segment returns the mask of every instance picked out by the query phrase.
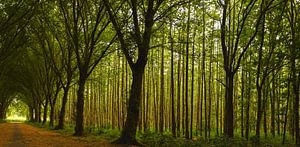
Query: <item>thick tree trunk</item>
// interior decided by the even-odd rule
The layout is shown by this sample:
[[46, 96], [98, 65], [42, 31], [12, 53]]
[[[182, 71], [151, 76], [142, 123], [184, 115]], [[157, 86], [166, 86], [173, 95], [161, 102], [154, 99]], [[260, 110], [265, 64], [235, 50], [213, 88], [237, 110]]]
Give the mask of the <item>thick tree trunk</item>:
[[233, 128], [233, 119], [234, 121], [233, 114], [233, 89], [234, 73], [230, 72], [232, 71], [227, 71], [226, 74], [226, 83], [225, 100], [225, 107], [224, 124], [224, 133], [226, 137], [232, 138], [234, 137]]
[[68, 99], [69, 85], [68, 83], [64, 89], [64, 94], [62, 100], [62, 104], [59, 116], [59, 123], [57, 127], [55, 128], [58, 129], [64, 129], [64, 121], [66, 108], [66, 104]]
[[84, 132], [84, 127], [83, 123], [84, 119], [83, 115], [84, 107], [84, 94], [86, 78], [85, 77], [87, 76], [80, 75], [79, 84], [78, 83], [79, 88], [78, 86], [77, 96], [76, 117], [76, 122], [75, 131], [74, 135], [77, 136], [82, 136]]
[[131, 88], [130, 93], [129, 101], [127, 109], [127, 116], [124, 129], [122, 131], [121, 136], [118, 140], [114, 141], [114, 143], [121, 144], [131, 144], [136, 145], [140, 144], [137, 141], [135, 136], [136, 136], [137, 125], [139, 118], [139, 111], [141, 99], [141, 95], [142, 83], [144, 68], [139, 69], [141, 70], [136, 69], [132, 69], [132, 73], [133, 79]]

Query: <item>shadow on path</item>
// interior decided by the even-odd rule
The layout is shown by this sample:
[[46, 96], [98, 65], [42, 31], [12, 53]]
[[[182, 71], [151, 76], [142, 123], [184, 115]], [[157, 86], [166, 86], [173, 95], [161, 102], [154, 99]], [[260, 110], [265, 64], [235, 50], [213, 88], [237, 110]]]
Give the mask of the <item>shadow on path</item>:
[[13, 134], [11, 139], [10, 140], [8, 145], [6, 146], [11, 147], [25, 147], [25, 143], [23, 139], [21, 131], [19, 127], [19, 122], [15, 122], [11, 124], [13, 124]]

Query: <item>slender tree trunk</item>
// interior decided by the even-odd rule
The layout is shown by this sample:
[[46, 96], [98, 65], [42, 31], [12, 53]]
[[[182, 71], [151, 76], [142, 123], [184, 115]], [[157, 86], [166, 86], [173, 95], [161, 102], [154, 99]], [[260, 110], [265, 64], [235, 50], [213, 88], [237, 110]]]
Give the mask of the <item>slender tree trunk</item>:
[[38, 111], [37, 115], [38, 113], [37, 118], [38, 122], [41, 123], [41, 108], [42, 110], [41, 104], [42, 106], [41, 102], [38, 102]]
[[[164, 92], [165, 94], [164, 87], [165, 89], [164, 84], [164, 47], [162, 47], [161, 54], [161, 61], [160, 78], [160, 87], [161, 85], [160, 90], [160, 115], [159, 128], [159, 132], [162, 134], [164, 130], [164, 121], [165, 123], [164, 116], [165, 118], [164, 113]], [[164, 42], [164, 33], [163, 35], [163, 44]]]
[[288, 84], [287, 91], [287, 97], [286, 101], [287, 105], [286, 103], [285, 115], [284, 113], [285, 117], [284, 122], [284, 129], [283, 132], [284, 130], [283, 134], [282, 143], [283, 145], [285, 143], [286, 135], [287, 120], [288, 115], [289, 103], [289, 101], [290, 97], [289, 99], [290, 95], [290, 82], [291, 80], [289, 75], [288, 83], [286, 84]]
[[[29, 106], [29, 121], [32, 122], [34, 121], [34, 110], [32, 106]], [[1, 115], [1, 114], [0, 113], [0, 115]]]
[[[251, 75], [249, 71], [248, 74], [248, 79], [249, 77], [248, 82], [248, 84], [247, 89], [248, 87], [247, 92], [247, 98], [246, 113], [246, 125], [245, 123], [246, 129], [245, 136], [247, 140], [249, 139], [250, 127], [249, 129], [250, 121], [250, 106], [251, 100], [250, 102], [251, 98]], [[251, 62], [251, 59], [250, 60]]]
[[189, 0], [188, 9], [188, 13], [187, 28], [186, 49], [186, 63], [185, 80], [185, 98], [185, 138], [188, 139], [190, 138], [189, 129], [189, 92], [189, 74], [189, 43], [190, 27], [190, 2]]
[[[275, 80], [272, 80], [272, 89], [271, 104], [271, 133], [274, 138], [275, 136], [275, 88], [276, 90], [275, 84]], [[275, 77], [275, 73], [273, 70], [272, 74], [273, 72], [273, 78]]]
[[[263, 111], [262, 102], [262, 92], [264, 80], [264, 78], [265, 77], [261, 78], [261, 71], [267, 69], [262, 69], [263, 48], [264, 44], [265, 26], [265, 17], [263, 14], [263, 18], [261, 24], [262, 27], [261, 32], [259, 38], [260, 36], [260, 44], [258, 54], [258, 62], [257, 69], [256, 80], [257, 98], [257, 113], [256, 130], [256, 135], [259, 139], [260, 137], [260, 124], [262, 116]], [[265, 76], [264, 73], [262, 76]]]
[[48, 106], [50, 97], [48, 96], [47, 95], [46, 101], [44, 107], [43, 120], [42, 124], [45, 125], [45, 124], [47, 120], [47, 116], [48, 112], [47, 114], [48, 110]]
[[[212, 66], [213, 50], [215, 49], [210, 49], [209, 66], [209, 75], [208, 88], [209, 86], [208, 95], [208, 119], [207, 124], [208, 122], [207, 128], [208, 126], [208, 138], [210, 138], [211, 134], [211, 117], [212, 97], [213, 97], [212, 92], [213, 87], [211, 86], [213, 86], [212, 82], [213, 76], [212, 70]], [[213, 43], [211, 45], [213, 48]], [[212, 39], [213, 41], [213, 38]]]
[[257, 104], [258, 102], [257, 108], [258, 106], [257, 110], [258, 108], [257, 114], [256, 129], [256, 135], [259, 139], [260, 137], [260, 125], [262, 114], [262, 109], [261, 111], [262, 105], [261, 107], [262, 99], [261, 101], [262, 97], [261, 99], [262, 95], [262, 88], [259, 86], [257, 86], [257, 94], [258, 100]]
[[174, 91], [174, 51], [173, 46], [172, 25], [172, 21], [170, 24], [170, 31], [171, 47], [171, 90], [170, 88], [171, 94], [171, 109], [172, 125], [172, 131], [173, 137], [176, 137], [176, 128], [175, 107], [174, 96], [175, 98]]
[[[277, 103], [276, 101], [277, 108], [276, 112], [277, 110], [277, 135], [280, 135], [280, 122], [281, 124], [280, 115], [280, 108], [281, 110], [280, 105], [280, 95], [279, 97], [280, 93], [278, 89], [276, 96], [277, 94], [276, 99]], [[279, 79], [281, 80], [280, 76]]]
[[[216, 135], [219, 136], [219, 104], [220, 106], [219, 98], [220, 94], [219, 93], [220, 91], [219, 84], [216, 84]], [[218, 51], [217, 49], [216, 59], [217, 57], [217, 78], [220, 79], [219, 64], [218, 55], [219, 57]]]
[[178, 89], [177, 96], [177, 136], [180, 136], [180, 126], [181, 122], [180, 124], [181, 119], [180, 117], [181, 113], [180, 109], [181, 105], [181, 100], [180, 102], [181, 98], [181, 78], [180, 74], [181, 68], [181, 54], [179, 54], [177, 73], [177, 91]]
[[245, 73], [244, 68], [242, 68], [242, 72], [241, 81], [242, 82], [241, 85], [242, 83], [241, 90], [241, 137], [244, 137], [244, 97], [245, 93], [244, 95], [245, 88], [244, 73], [244, 71]]
[[54, 111], [55, 107], [55, 102], [53, 102], [50, 106], [50, 119], [49, 126], [52, 127], [53, 127], [54, 123], [54, 113], [55, 109]]
[[263, 91], [264, 91], [263, 94], [264, 99], [263, 102], [263, 111], [264, 121], [263, 126], [264, 124], [264, 134], [266, 140], [268, 134], [267, 121], [267, 115], [268, 105], [267, 107], [268, 99], [268, 92], [269, 88], [268, 90], [269, 87], [265, 87]]
[[300, 141], [299, 122], [299, 94], [300, 76], [300, 72], [298, 73], [299, 75], [297, 76], [297, 73], [298, 71], [296, 67], [296, 60], [298, 60], [300, 58], [296, 56], [297, 54], [297, 49], [299, 49], [297, 45], [298, 45], [296, 41], [297, 39], [296, 35], [297, 29], [297, 24], [299, 25], [297, 22], [297, 6], [294, 1], [291, 0], [290, 3], [290, 9], [291, 7], [290, 14], [290, 29], [292, 37], [291, 41], [290, 58], [290, 66], [292, 74], [292, 81], [294, 98], [293, 111], [294, 121], [294, 125], [296, 145], [300, 145]]
[[194, 109], [193, 111], [194, 99], [194, 69], [195, 53], [195, 44], [194, 46], [195, 38], [195, 34], [194, 34], [192, 51], [192, 64], [191, 79], [192, 77], [191, 82], [191, 109], [190, 116], [191, 114], [190, 125], [190, 138], [192, 138], [193, 134], [193, 115], [194, 111], [193, 113]]

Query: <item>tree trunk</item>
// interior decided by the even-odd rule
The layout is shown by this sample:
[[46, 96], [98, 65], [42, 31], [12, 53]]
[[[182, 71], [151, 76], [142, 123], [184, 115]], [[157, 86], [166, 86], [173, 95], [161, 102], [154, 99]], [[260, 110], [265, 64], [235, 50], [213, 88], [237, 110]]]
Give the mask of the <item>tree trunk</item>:
[[[275, 136], [275, 87], [276, 89], [275, 84], [275, 80], [273, 80], [272, 83], [272, 94], [270, 100], [271, 98], [271, 133], [274, 138]], [[275, 75], [274, 71], [273, 70], [273, 79]]]
[[233, 130], [233, 119], [234, 121], [233, 114], [233, 91], [234, 75], [235, 74], [230, 71], [227, 71], [226, 74], [226, 83], [225, 100], [225, 106], [224, 128], [224, 133], [226, 137], [232, 138], [234, 137]]
[[192, 69], [191, 74], [191, 107], [190, 116], [191, 114], [190, 123], [190, 138], [193, 138], [193, 120], [194, 106], [193, 108], [194, 102], [194, 69], [195, 63], [194, 65], [195, 57], [195, 38], [196, 32], [195, 30], [193, 36], [192, 51], [192, 65], [191, 69], [192, 67], [191, 71]]
[[46, 99], [45, 106], [44, 107], [43, 120], [42, 125], [46, 125], [45, 124], [47, 120], [47, 118], [48, 106], [50, 97], [48, 96]]
[[34, 121], [34, 111], [33, 107], [30, 106], [29, 109], [29, 121], [32, 122]]
[[50, 119], [49, 126], [52, 127], [53, 127], [54, 123], [54, 114], [55, 104], [51, 104], [50, 107]]
[[285, 142], [286, 134], [287, 120], [288, 114], [289, 104], [290, 90], [290, 82], [291, 80], [289, 76], [288, 82], [287, 85], [288, 83], [287, 92], [286, 104], [287, 102], [285, 112], [284, 116], [285, 114], [284, 123], [284, 129], [283, 132], [284, 130], [283, 135], [282, 144], [286, 143]]
[[82, 136], [84, 132], [84, 128], [82, 127], [84, 127], [83, 123], [84, 119], [83, 115], [84, 107], [84, 94], [86, 78], [84, 77], [87, 77], [80, 74], [79, 82], [78, 84], [79, 88], [78, 86], [77, 96], [76, 117], [76, 122], [75, 131], [74, 135], [77, 136]]
[[175, 107], [174, 96], [175, 98], [174, 92], [174, 88], [175, 90], [174, 85], [174, 55], [173, 46], [172, 29], [172, 23], [170, 23], [170, 31], [171, 47], [171, 85], [170, 89], [171, 93], [171, 109], [172, 125], [172, 131], [173, 137], [176, 137], [176, 128]]
[[297, 64], [296, 60], [300, 59], [299, 58], [297, 55], [298, 44], [297, 43], [297, 38], [296, 34], [298, 25], [297, 20], [297, 5], [293, 2], [295, 1], [290, 1], [290, 6], [291, 10], [290, 17], [291, 17], [289, 23], [290, 21], [290, 29], [292, 37], [291, 39], [292, 43], [291, 41], [290, 58], [290, 66], [292, 74], [292, 80], [294, 99], [293, 109], [294, 117], [294, 126], [296, 142], [296, 145], [300, 146], [300, 141], [299, 122], [299, 95], [300, 71], [298, 74], [299, 74], [297, 78], [297, 74], [298, 71], [296, 65]]
[[[246, 125], [245, 123], [246, 129], [245, 136], [247, 140], [249, 139], [250, 127], [249, 129], [250, 121], [250, 105], [251, 101], [250, 103], [251, 95], [251, 75], [249, 71], [248, 76], [249, 79], [248, 80], [247, 98], [246, 113]], [[251, 62], [251, 59], [250, 60]]]
[[258, 100], [257, 104], [258, 103], [257, 107], [258, 111], [257, 109], [257, 114], [256, 129], [256, 135], [259, 139], [260, 137], [260, 125], [262, 114], [262, 105], [261, 107], [262, 99], [262, 89], [261, 87], [257, 85], [257, 94]]
[[207, 116], [207, 97], [206, 88], [207, 90], [206, 85], [206, 74], [205, 70], [206, 66], [205, 68], [206, 63], [205, 65], [206, 55], [206, 33], [205, 35], [206, 28], [205, 30], [206, 25], [204, 24], [206, 24], [205, 15], [206, 11], [205, 13], [205, 6], [203, 5], [202, 19], [203, 23], [202, 30], [203, 28], [202, 33], [203, 33], [202, 40], [202, 85], [203, 83], [201, 91], [202, 90], [201, 94], [202, 93], [203, 94], [204, 102], [204, 115], [205, 121], [204, 125], [205, 133], [205, 139], [207, 139], [208, 122], [207, 119], [208, 119]]
[[245, 96], [244, 92], [245, 90], [244, 71], [245, 73], [244, 68], [242, 68], [241, 85], [242, 83], [241, 90], [241, 137], [244, 137], [244, 94]]
[[139, 112], [141, 97], [142, 80], [143, 78], [144, 67], [143, 67], [139, 69], [132, 69], [132, 74], [133, 78], [130, 93], [129, 101], [127, 109], [127, 116], [124, 129], [122, 131], [120, 138], [113, 142], [120, 144], [139, 144], [136, 139], [135, 137], [136, 135], [137, 125], [139, 118]]
[[[161, 54], [161, 60], [160, 77], [160, 115], [159, 128], [159, 132], [162, 134], [164, 130], [164, 121], [165, 123], [164, 116], [165, 118], [164, 113], [164, 87], [165, 89], [164, 84], [164, 47], [162, 47]], [[164, 36], [163, 38], [163, 45], [164, 43]]]
[[59, 92], [60, 89], [59, 84], [57, 84], [56, 89], [54, 96], [52, 100], [50, 100], [50, 122], [49, 123], [50, 127], [53, 127], [54, 125], [54, 117], [55, 113], [54, 115], [56, 103]]
[[[216, 116], [216, 136], [219, 136], [219, 106], [220, 104], [219, 99], [220, 93], [219, 95], [220, 90], [219, 85], [221, 84], [216, 84], [216, 114], [215, 112]], [[220, 79], [219, 66], [218, 53], [218, 49], [217, 51], [217, 55], [216, 53], [217, 57], [216, 57], [217, 59], [217, 79]]]
[[180, 109], [181, 111], [180, 107], [181, 103], [180, 99], [181, 97], [181, 79], [180, 75], [181, 67], [181, 56], [179, 53], [178, 61], [177, 76], [177, 136], [180, 136], [180, 126], [181, 122], [180, 124], [181, 117], [180, 119], [181, 112]]
[[64, 92], [62, 100], [62, 104], [61, 109], [59, 115], [59, 123], [57, 127], [55, 128], [58, 129], [64, 129], [64, 122], [66, 107], [67, 102], [68, 98], [68, 94], [70, 86], [69, 88], [69, 84], [68, 83], [64, 89]]
[[189, 75], [188, 77], [189, 73], [189, 43], [190, 27], [190, 11], [191, 13], [190, 6], [190, 1], [188, 1], [188, 13], [187, 28], [186, 45], [186, 59], [185, 82], [185, 113], [185, 138], [188, 139], [190, 138], [189, 129], [189, 103], [188, 98], [189, 100], [189, 93], [188, 95], [189, 89]]
[[6, 118], [6, 114], [4, 110], [1, 110], [0, 113], [0, 120], [1, 120]]

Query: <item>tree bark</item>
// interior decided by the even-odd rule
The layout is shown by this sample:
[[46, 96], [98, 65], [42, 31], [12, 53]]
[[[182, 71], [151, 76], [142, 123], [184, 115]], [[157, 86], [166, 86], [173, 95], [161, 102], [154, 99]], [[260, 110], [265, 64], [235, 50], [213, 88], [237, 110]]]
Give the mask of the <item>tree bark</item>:
[[141, 100], [141, 93], [142, 83], [144, 68], [139, 68], [141, 69], [136, 69], [132, 70], [132, 75], [133, 79], [131, 88], [130, 93], [129, 101], [127, 109], [127, 116], [124, 129], [122, 131], [121, 136], [118, 140], [114, 141], [117, 143], [124, 144], [139, 144], [136, 139], [135, 136], [136, 136], [137, 124], [137, 120], [139, 120], [139, 107]]
[[61, 109], [59, 115], [59, 122], [56, 128], [56, 129], [61, 130], [59, 129], [64, 129], [64, 122], [66, 107], [67, 102], [68, 98], [68, 94], [70, 86], [68, 83], [64, 89], [64, 92], [62, 100], [62, 104]]
[[225, 100], [225, 107], [224, 128], [224, 133], [227, 137], [232, 138], [233, 138], [234, 134], [233, 133], [234, 126], [233, 125], [233, 91], [234, 75], [231, 71], [227, 71], [226, 74], [226, 83]]
[[77, 100], [76, 110], [76, 122], [75, 131], [74, 135], [77, 136], [82, 136], [84, 132], [84, 127], [83, 123], [84, 119], [83, 115], [84, 107], [84, 95], [85, 85], [86, 79], [84, 75], [80, 74], [79, 80], [78, 83]]
[[42, 125], [46, 125], [45, 124], [47, 120], [48, 108], [48, 106], [50, 97], [48, 96], [47, 95], [46, 101], [44, 106], [43, 119]]
[[299, 122], [299, 94], [300, 76], [300, 72], [298, 73], [298, 77], [297, 75], [296, 60], [300, 57], [295, 56], [297, 55], [297, 49], [299, 49], [297, 46], [296, 38], [297, 24], [297, 6], [294, 1], [290, 1], [290, 5], [291, 9], [290, 14], [290, 29], [292, 37], [291, 40], [290, 59], [290, 66], [292, 74], [292, 80], [294, 99], [293, 109], [294, 123], [295, 137], [296, 141], [296, 145], [300, 145], [300, 141]]
[[174, 85], [174, 53], [172, 33], [172, 21], [170, 24], [170, 33], [171, 45], [170, 49], [171, 47], [171, 85], [170, 89], [171, 93], [171, 113], [172, 127], [172, 131], [173, 137], [176, 137], [176, 127], [175, 108], [175, 104], [174, 97], [175, 97], [174, 93], [175, 95], [174, 88], [175, 90]]

